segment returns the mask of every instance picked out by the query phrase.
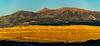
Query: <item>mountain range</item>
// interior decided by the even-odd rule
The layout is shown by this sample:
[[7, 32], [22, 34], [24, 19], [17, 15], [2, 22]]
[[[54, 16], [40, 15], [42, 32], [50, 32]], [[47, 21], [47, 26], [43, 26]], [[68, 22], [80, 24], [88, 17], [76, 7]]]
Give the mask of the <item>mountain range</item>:
[[73, 24], [77, 25], [81, 25], [79, 24], [86, 25], [100, 25], [100, 12], [98, 11], [85, 10], [85, 9], [76, 8], [62, 7], [64, 8], [53, 9], [43, 8], [42, 10], [35, 12], [20, 10], [22, 11], [18, 11], [9, 15], [3, 16], [0, 17], [0, 27], [8, 27], [22, 25], [75, 25]]

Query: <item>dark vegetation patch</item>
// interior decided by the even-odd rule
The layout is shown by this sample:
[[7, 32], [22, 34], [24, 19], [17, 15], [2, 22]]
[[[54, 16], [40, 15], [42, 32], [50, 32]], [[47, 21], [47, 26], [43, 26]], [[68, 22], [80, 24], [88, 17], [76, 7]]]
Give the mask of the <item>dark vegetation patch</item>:
[[89, 40], [85, 42], [77, 43], [79, 42], [67, 43], [60, 42], [56, 43], [58, 42], [54, 43], [45, 43], [33, 42], [21, 42], [11, 41], [7, 41], [3, 40], [1, 41], [0, 42], [0, 46], [100, 46], [100, 40]]
[[64, 22], [42, 22], [30, 23], [32, 25], [47, 25], [56, 26], [69, 25], [87, 25], [96, 26], [100, 26], [100, 21], [87, 21], [79, 22], [75, 21], [77, 22], [73, 21], [74, 22], [69, 21], [68, 23]]

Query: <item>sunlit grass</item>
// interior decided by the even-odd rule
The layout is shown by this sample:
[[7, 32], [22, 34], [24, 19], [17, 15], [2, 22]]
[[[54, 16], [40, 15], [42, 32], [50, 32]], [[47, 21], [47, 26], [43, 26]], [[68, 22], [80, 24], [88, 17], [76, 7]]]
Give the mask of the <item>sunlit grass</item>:
[[82, 25], [78, 25], [64, 26], [39, 26], [35, 25], [33, 26], [20, 26], [5, 28], [0, 28], [0, 39], [3, 40], [9, 40], [22, 41], [26, 41], [35, 42], [33, 41], [38, 42], [59, 42], [74, 41], [84, 41], [92, 39], [100, 39], [100, 26], [94, 26]]

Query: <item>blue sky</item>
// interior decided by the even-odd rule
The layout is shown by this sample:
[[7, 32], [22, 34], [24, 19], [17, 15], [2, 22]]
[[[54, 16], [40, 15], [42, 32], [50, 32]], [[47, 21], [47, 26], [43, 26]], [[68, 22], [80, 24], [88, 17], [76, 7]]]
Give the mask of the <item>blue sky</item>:
[[52, 8], [50, 9], [55, 8], [68, 7], [82, 8], [85, 9], [91, 10], [95, 10], [100, 11], [100, 0], [0, 0], [0, 16], [3, 15], [7, 15], [20, 10], [33, 11], [37, 11], [46, 7], [47, 8]]

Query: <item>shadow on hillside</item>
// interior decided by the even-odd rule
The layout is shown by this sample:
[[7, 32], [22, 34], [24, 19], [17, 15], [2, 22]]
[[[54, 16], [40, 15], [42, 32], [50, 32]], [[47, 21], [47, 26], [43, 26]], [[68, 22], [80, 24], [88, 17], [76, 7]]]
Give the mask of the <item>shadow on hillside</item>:
[[42, 22], [32, 23], [29, 24], [33, 25], [39, 25], [44, 26], [42, 25], [47, 26], [60, 26], [69, 25], [67, 26], [72, 25], [85, 25], [96, 26], [100, 26], [100, 21], [86, 21], [88, 22], [84, 21], [86, 22], [67, 22], [69, 23], [61, 22], [57, 22], [59, 23], [53, 22]]
[[100, 26], [100, 21], [90, 21], [78, 22], [74, 21], [76, 22], [72, 21], [74, 22], [66, 22], [68, 23], [64, 22], [38, 22], [26, 24], [23, 24], [19, 25], [21, 24], [10, 26], [11, 25], [3, 26], [5, 25], [1, 26], [0, 27], [1, 28], [11, 27], [20, 26], [26, 26], [33, 25], [46, 26], [65, 26], [78, 25], [83, 25], [96, 26]]
[[65, 43], [61, 42], [55, 43], [44, 43], [32, 42], [21, 42], [9, 41], [2, 40], [1, 42], [0, 40], [0, 46], [100, 46], [100, 40], [90, 40], [85, 42], [77, 43], [79, 42], [75, 43], [76, 42], [72, 43]]

